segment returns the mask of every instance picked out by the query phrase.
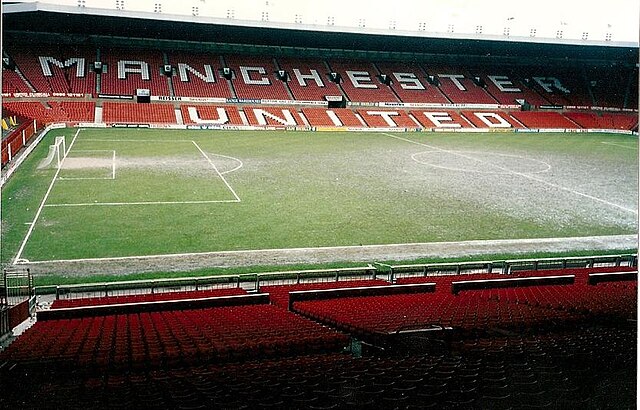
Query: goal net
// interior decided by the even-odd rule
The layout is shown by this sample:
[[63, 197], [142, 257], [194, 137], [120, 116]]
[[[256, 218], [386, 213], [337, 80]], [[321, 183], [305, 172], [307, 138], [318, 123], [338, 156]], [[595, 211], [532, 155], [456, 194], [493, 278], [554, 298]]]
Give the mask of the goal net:
[[61, 164], [63, 160], [66, 155], [66, 141], [64, 136], [56, 136], [54, 142], [54, 144], [49, 146], [49, 151], [47, 156], [40, 164], [37, 168], [52, 168], [50, 167], [60, 168]]

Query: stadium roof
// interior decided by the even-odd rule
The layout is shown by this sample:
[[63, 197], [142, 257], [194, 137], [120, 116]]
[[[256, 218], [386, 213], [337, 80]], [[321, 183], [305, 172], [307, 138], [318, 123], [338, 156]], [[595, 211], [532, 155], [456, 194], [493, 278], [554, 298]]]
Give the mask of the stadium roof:
[[170, 21], [214, 25], [270, 28], [335, 33], [351, 33], [417, 37], [585, 45], [637, 47], [638, 41], [640, 4], [633, 0], [610, 0], [606, 2], [538, 0], [534, 3], [524, 4], [508, 0], [465, 1], [461, 0], [396, 0], [389, 2], [358, 0], [325, 0], [321, 2], [298, 0], [235, 0], [228, 2], [205, 0], [51, 0], [3, 1], [5, 13], [36, 11]]
[[[610, 7], [600, 10], [600, 20], [570, 14], [575, 10], [587, 10], [593, 2], [581, 2], [573, 7], [540, 10], [549, 0], [540, 0], [535, 4], [518, 10], [496, 7], [502, 0], [488, 0], [481, 2], [430, 0], [395, 0], [393, 8], [382, 2], [328, 0], [317, 2], [298, 0], [295, 7], [288, 0], [235, 0], [229, 3], [207, 0], [185, 0], [180, 2], [164, 0], [53, 0], [49, 1], [3, 2], [3, 28], [7, 41], [23, 37], [11, 35], [31, 31], [69, 35], [129, 38], [178, 40], [191, 42], [239, 44], [326, 49], [484, 56], [522, 56], [608, 60], [637, 62], [638, 48], [638, 22], [634, 15], [624, 10], [638, 10], [637, 2], [625, 0], [610, 0]], [[310, 4], [322, 5], [322, 9], [314, 10]], [[635, 37], [628, 34], [629, 29], [635, 32]]]

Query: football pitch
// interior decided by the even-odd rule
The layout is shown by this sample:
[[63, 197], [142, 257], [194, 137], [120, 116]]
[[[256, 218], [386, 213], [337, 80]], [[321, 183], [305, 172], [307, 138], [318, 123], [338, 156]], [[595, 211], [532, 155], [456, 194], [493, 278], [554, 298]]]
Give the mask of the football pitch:
[[[638, 137], [612, 134], [496, 133], [423, 133], [157, 130], [113, 129], [59, 129], [49, 133], [2, 191], [2, 262], [23, 261], [36, 262], [226, 251], [301, 248], [502, 239], [576, 237], [637, 233], [638, 201]], [[56, 136], [65, 135], [66, 152], [59, 165], [41, 166]]]

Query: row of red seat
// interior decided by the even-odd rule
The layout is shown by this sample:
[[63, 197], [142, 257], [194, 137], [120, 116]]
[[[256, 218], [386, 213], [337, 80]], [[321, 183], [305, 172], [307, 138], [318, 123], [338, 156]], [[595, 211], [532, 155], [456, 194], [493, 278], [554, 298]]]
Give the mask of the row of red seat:
[[19, 102], [13, 101], [3, 101], [3, 108], [15, 113], [19, 116], [26, 118], [35, 119], [39, 122], [43, 123], [64, 122], [95, 122], [95, 110], [96, 104], [92, 101], [72, 101], [66, 100], [64, 101], [47, 101], [46, 103], [34, 101], [23, 101]]
[[625, 318], [633, 318], [636, 312], [637, 281], [630, 281], [593, 286], [587, 285], [588, 275], [593, 272], [612, 272], [628, 270], [627, 266], [598, 268], [537, 271], [525, 271], [505, 276], [510, 278], [517, 277], [545, 276], [575, 274], [576, 278], [574, 285], [546, 285], [497, 289], [463, 291], [456, 295], [451, 294], [451, 283], [455, 281], [496, 279], [505, 278], [504, 274], [477, 274], [434, 276], [400, 279], [399, 284], [432, 282], [436, 284], [436, 293], [427, 293], [341, 298], [295, 302], [293, 308], [296, 312], [356, 334], [388, 333], [407, 329], [426, 328], [433, 326], [445, 326], [467, 329], [482, 329], [488, 327], [507, 327], [524, 328], [546, 322], [583, 319], [593, 316], [608, 315]]
[[156, 367], [168, 364], [215, 362], [221, 362], [259, 357], [278, 357], [309, 352], [322, 352], [337, 351], [346, 345], [348, 340], [346, 336], [272, 305], [247, 305], [176, 311], [147, 312], [43, 321], [39, 321], [0, 355], [0, 359], [21, 362], [48, 361], [63, 366], [67, 365], [93, 368]]
[[[574, 71], [535, 66], [437, 66], [413, 63], [397, 63], [348, 60], [298, 59], [234, 55], [223, 56], [203, 53], [163, 52], [153, 50], [93, 49], [84, 47], [68, 48], [45, 46], [29, 49], [9, 49], [9, 54], [36, 92], [61, 92], [66, 93], [134, 95], [137, 88], [149, 88], [153, 95], [226, 98], [324, 101], [326, 96], [344, 96], [352, 102], [385, 102], [479, 104], [518, 104], [523, 100], [532, 105], [550, 105], [603, 106], [623, 108], [637, 108], [637, 79], [632, 69], [589, 69], [586, 76], [576, 75]], [[21, 79], [14, 76], [3, 76], [3, 89], [12, 91], [28, 89]], [[98, 58], [105, 64], [98, 90], [96, 76], [91, 66]], [[162, 74], [164, 65], [171, 65], [173, 73], [169, 78]], [[222, 71], [223, 67], [231, 69], [231, 79], [226, 79]], [[338, 86], [328, 74], [337, 73], [341, 79]], [[277, 73], [284, 70], [288, 77], [285, 82]], [[381, 75], [389, 76], [387, 82], [381, 79]]]
[[[600, 114], [585, 112], [462, 110], [414, 110], [410, 111], [383, 109], [332, 109], [309, 107], [294, 107], [211, 105], [181, 105], [179, 114], [184, 124], [252, 125], [333, 127], [337, 126], [383, 128], [521, 128], [560, 129], [609, 129], [632, 130], [639, 124], [635, 114], [617, 113]], [[28, 101], [4, 101], [3, 106], [19, 115], [46, 123], [55, 122], [94, 122], [95, 101], [61, 101], [48, 101], [47, 106], [40, 102]], [[173, 104], [147, 104], [103, 102], [102, 120], [107, 123], [153, 123], [178, 124]]]
[[228, 296], [233, 296], [246, 294], [246, 291], [241, 288], [221, 288], [217, 289], [184, 291], [174, 291], [158, 293], [150, 293], [95, 297], [87, 297], [63, 299], [58, 299], [53, 302], [50, 309], [68, 308], [87, 306], [110, 305], [116, 304], [131, 303], [151, 302], [175, 300], [194, 299]]
[[0, 384], [5, 388], [0, 396], [0, 404], [3, 408], [40, 406], [44, 403], [53, 408], [73, 406], [79, 408], [179, 408], [190, 409], [223, 408], [312, 408], [317, 409], [348, 408], [359, 409], [382, 408], [422, 409], [434, 408], [541, 409], [582, 407], [589, 408], [631, 408], [635, 404], [636, 392], [635, 378], [626, 376], [636, 371], [633, 353], [637, 341], [634, 330], [591, 325], [580, 330], [574, 327], [553, 331], [538, 331], [522, 335], [499, 335], [456, 340], [455, 351], [418, 350], [419, 342], [411, 354], [375, 354], [358, 357], [337, 354], [305, 355], [289, 358], [220, 364], [198, 364], [186, 367], [163, 367], [151, 371], [95, 372], [75, 368], [70, 371], [42, 364], [33, 366], [0, 367]]

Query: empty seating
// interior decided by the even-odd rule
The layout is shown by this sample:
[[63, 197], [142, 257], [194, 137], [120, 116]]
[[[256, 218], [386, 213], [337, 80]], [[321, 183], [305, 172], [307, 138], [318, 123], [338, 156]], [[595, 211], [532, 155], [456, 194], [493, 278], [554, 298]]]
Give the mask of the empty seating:
[[43, 123], [62, 122], [94, 122], [95, 103], [86, 101], [68, 101], [52, 101], [46, 103], [32, 101], [28, 102], [22, 101], [15, 101], [3, 102], [3, 106], [22, 117], [35, 119]]
[[22, 80], [16, 71], [3, 68], [2, 71], [2, 93], [27, 93], [32, 92], [28, 85]]
[[503, 112], [483, 110], [465, 110], [460, 112], [460, 114], [477, 128], [522, 128], [521, 124], [511, 118], [507, 112]]
[[193, 299], [226, 296], [232, 296], [246, 294], [246, 291], [240, 288], [222, 288], [220, 289], [215, 289], [195, 291], [176, 291], [157, 293], [124, 295], [120, 296], [98, 297], [79, 298], [69, 299], [57, 299], [51, 304], [51, 309], [68, 308], [86, 306], [109, 305], [115, 304], [149, 302], [188, 299]]
[[588, 129], [608, 129], [631, 130], [638, 126], [638, 119], [637, 115], [628, 114], [608, 113], [575, 112], [574, 112], [565, 112], [564, 115], [571, 120], [583, 128]]
[[254, 99], [292, 100], [285, 83], [276, 77], [277, 67], [273, 59], [268, 57], [261, 57], [235, 56], [225, 56], [224, 59], [228, 67], [232, 69], [234, 75], [232, 82], [237, 98], [244, 99]]
[[113, 95], [136, 95], [136, 89], [149, 89], [152, 95], [159, 96], [170, 96], [167, 76], [163, 76], [161, 72], [164, 62], [162, 54], [158, 51], [136, 50], [101, 49], [101, 60], [106, 66], [106, 73], [101, 74], [101, 93]]
[[580, 128], [577, 124], [564, 116], [561, 113], [555, 112], [524, 111], [520, 112], [510, 112], [511, 116], [528, 128], [538, 128], [542, 129], [546, 128], [565, 129], [573, 129]]
[[173, 89], [176, 96], [198, 97], [231, 98], [230, 86], [229, 81], [221, 75], [222, 63], [220, 56], [208, 54], [202, 54], [171, 52], [168, 56], [169, 64], [173, 67], [174, 73], [172, 79]]
[[328, 76], [329, 70], [323, 60], [304, 59], [279, 58], [278, 61], [280, 68], [288, 74], [288, 80], [287, 84], [291, 91], [295, 100], [306, 101], [325, 101], [325, 96], [342, 96], [340, 89], [334, 82], [330, 81]]
[[445, 67], [426, 67], [426, 72], [438, 80], [438, 87], [443, 94], [453, 103], [464, 104], [497, 104], [497, 101], [484, 89], [474, 83], [471, 76], [463, 68], [457, 67], [453, 68]]
[[304, 121], [298, 112], [296, 107], [253, 106], [244, 106], [243, 110], [250, 125], [267, 126], [276, 126], [280, 127], [289, 126], [303, 126], [305, 125]]
[[340, 350], [348, 341], [345, 336], [272, 305], [246, 305], [240, 306], [175, 311], [175, 310], [40, 321], [7, 349], [0, 357], [16, 362], [34, 363], [40, 360], [50, 361], [59, 366], [75, 366], [101, 369], [116, 368], [155, 368], [164, 364], [222, 362], [259, 357], [282, 357], [307, 351], [323, 352]]
[[234, 106], [222, 106], [200, 105], [181, 105], [180, 108], [184, 124], [215, 125], [244, 125], [239, 113], [238, 107]]
[[399, 101], [390, 86], [383, 84], [378, 77], [380, 73], [373, 64], [369, 62], [349, 61], [341, 61], [333, 60], [329, 62], [330, 69], [334, 72], [339, 73], [342, 79], [340, 84], [350, 101], [359, 102], [395, 102]]
[[165, 104], [147, 104], [125, 103], [105, 102], [103, 105], [103, 121], [107, 123], [137, 123], [141, 124], [150, 123], [176, 123], [176, 118], [173, 105]]
[[8, 51], [22, 73], [38, 93], [77, 93], [93, 95], [96, 91], [96, 74], [90, 69], [90, 65], [95, 61], [95, 49], [66, 46], [62, 47], [48, 45], [26, 49], [18, 48]]
[[367, 124], [369, 127], [376, 128], [398, 127], [409, 128], [414, 128], [419, 127], [419, 123], [415, 122], [406, 111], [396, 110], [398, 111], [374, 109], [362, 109], [357, 111]]
[[450, 102], [442, 93], [438, 87], [428, 82], [426, 74], [419, 65], [407, 63], [377, 63], [376, 65], [382, 74], [390, 75], [391, 87], [394, 91], [401, 101], [408, 103], [424, 103], [437, 104], [439, 103], [446, 104]]
[[416, 119], [426, 128], [473, 128], [473, 125], [465, 117], [461, 116], [459, 112], [449, 110], [437, 109], [425, 109], [423, 110], [414, 110], [410, 112], [413, 116]]
[[300, 109], [311, 126], [322, 127], [334, 127], [338, 126], [351, 127], [363, 127], [367, 126], [361, 122], [352, 110], [344, 108], [335, 109], [319, 108], [305, 107]]

